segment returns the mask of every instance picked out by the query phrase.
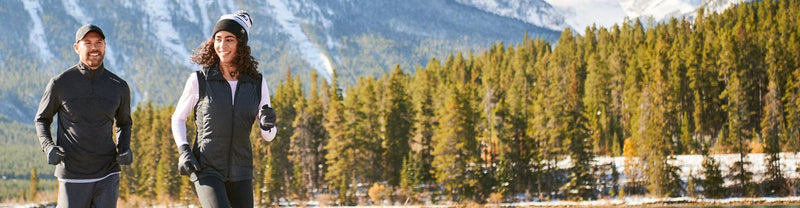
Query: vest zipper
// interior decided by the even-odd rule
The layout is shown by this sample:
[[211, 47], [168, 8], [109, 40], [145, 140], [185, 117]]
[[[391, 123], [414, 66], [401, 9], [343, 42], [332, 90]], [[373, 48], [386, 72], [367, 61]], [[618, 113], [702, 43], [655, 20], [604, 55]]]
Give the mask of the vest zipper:
[[[236, 84], [236, 89], [232, 95], [231, 118], [231, 135], [229, 141], [228, 170], [228, 177], [229, 181], [230, 179], [233, 175], [233, 169], [235, 168], [232, 161], [235, 154], [233, 150], [233, 146], [235, 137], [235, 117], [236, 108], [235, 101], [237, 97], [241, 84], [241, 80], [238, 80]], [[230, 90], [230, 83], [226, 81], [228, 85]]]

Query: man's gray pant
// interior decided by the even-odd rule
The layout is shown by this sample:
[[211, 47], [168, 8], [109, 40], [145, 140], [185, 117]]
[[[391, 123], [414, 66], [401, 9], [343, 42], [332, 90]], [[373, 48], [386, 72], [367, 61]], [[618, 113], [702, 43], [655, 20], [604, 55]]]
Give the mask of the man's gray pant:
[[120, 181], [119, 174], [113, 174], [102, 180], [91, 183], [69, 183], [60, 181], [57, 207], [81, 208], [96, 207], [101, 208], [112, 207], [116, 207], [119, 193], [119, 183]]

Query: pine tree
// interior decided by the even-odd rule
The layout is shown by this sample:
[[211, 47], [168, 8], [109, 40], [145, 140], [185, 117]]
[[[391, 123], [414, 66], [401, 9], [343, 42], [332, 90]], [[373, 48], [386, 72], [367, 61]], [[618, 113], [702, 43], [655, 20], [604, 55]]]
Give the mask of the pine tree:
[[[294, 187], [293, 190], [298, 191], [308, 191], [322, 187], [324, 172], [324, 157], [323, 150], [326, 133], [323, 127], [323, 105], [320, 94], [326, 92], [320, 92], [319, 87], [317, 73], [313, 70], [310, 76], [311, 84], [308, 100], [300, 99], [297, 103], [297, 108], [302, 110], [298, 112], [297, 116], [293, 122], [294, 132], [291, 137], [290, 159], [295, 165], [293, 181], [303, 181], [304, 183], [292, 183], [295, 185], [299, 185], [304, 187]], [[295, 193], [299, 197], [307, 197], [307, 193]]]
[[531, 187], [532, 183], [531, 158], [533, 149], [534, 151], [533, 143], [527, 135], [527, 130], [528, 110], [531, 100], [529, 93], [530, 86], [527, 81], [528, 77], [525, 70], [518, 70], [525, 65], [521, 52], [514, 54], [512, 65], [507, 72], [511, 80], [508, 86], [505, 94], [496, 107], [495, 114], [502, 119], [499, 133], [501, 144], [500, 145], [496, 180], [498, 186], [509, 186], [507, 194], [523, 192]]
[[261, 205], [265, 203], [272, 203], [269, 196], [272, 193], [268, 190], [269, 184], [276, 182], [271, 176], [270, 167], [274, 165], [270, 162], [269, 146], [261, 137], [260, 131], [261, 131], [258, 121], [254, 121], [251, 126], [251, 130], [249, 135], [251, 144], [251, 149], [253, 157], [252, 161], [253, 167], [253, 177], [254, 203], [256, 205]]
[[534, 86], [531, 93], [532, 97], [532, 103], [527, 110], [530, 116], [526, 122], [528, 127], [526, 133], [532, 137], [533, 147], [533, 151], [528, 154], [531, 159], [530, 164], [535, 175], [536, 191], [540, 200], [546, 200], [553, 191], [555, 184], [552, 175], [555, 166], [552, 156], [554, 146], [549, 144], [548, 131], [548, 125], [550, 117], [545, 114], [546, 108], [550, 103], [544, 92], [550, 88], [549, 77], [546, 62], [549, 62], [549, 52], [545, 52], [540, 59], [542, 61], [535, 63], [533, 72], [539, 80]]
[[722, 107], [728, 113], [727, 133], [726, 140], [722, 140], [726, 146], [730, 146], [734, 151], [740, 153], [739, 161], [735, 162], [736, 168], [732, 171], [737, 182], [738, 188], [734, 189], [738, 196], [743, 196], [747, 195], [750, 188], [750, 174], [744, 167], [749, 163], [744, 161], [745, 156], [749, 151], [749, 147], [744, 145], [749, 143], [749, 138], [752, 138], [755, 128], [752, 124], [752, 118], [756, 113], [750, 108], [752, 103], [749, 101], [750, 97], [755, 95], [752, 90], [756, 80], [748, 74], [748, 70], [754, 70], [741, 60], [747, 56], [747, 48], [752, 46], [748, 45], [745, 29], [743, 25], [737, 24], [733, 34], [724, 34], [722, 41], [722, 46], [723, 54], [729, 54], [720, 57], [720, 65], [722, 69], [723, 77], [726, 87], [722, 94], [727, 99], [727, 103]]
[[133, 116], [137, 123], [146, 124], [140, 128], [133, 128], [131, 138], [136, 138], [131, 140], [131, 147], [138, 147], [136, 153], [137, 161], [132, 164], [134, 171], [131, 178], [131, 183], [132, 191], [139, 197], [149, 199], [155, 199], [156, 195], [155, 189], [156, 187], [157, 168], [157, 164], [159, 152], [159, 143], [154, 130], [154, 125], [156, 117], [154, 106], [149, 102], [138, 109], [134, 114], [142, 114]]
[[275, 138], [268, 144], [269, 154], [267, 159], [269, 164], [266, 171], [269, 176], [269, 180], [265, 180], [269, 201], [274, 202], [289, 195], [293, 165], [289, 160], [290, 138], [294, 131], [292, 127], [292, 123], [294, 119], [298, 114], [298, 109], [295, 102], [304, 96], [298, 76], [293, 78], [291, 72], [287, 67], [285, 79], [272, 94], [271, 103], [276, 112], [277, 116], [276, 122], [278, 130]]
[[[381, 98], [379, 82], [385, 82], [385, 77], [378, 81], [369, 76], [364, 78], [359, 78], [357, 86], [354, 90], [354, 94], [359, 94], [347, 105], [352, 113], [347, 119], [352, 122], [349, 134], [355, 141], [357, 152], [354, 154], [357, 156], [356, 160], [365, 163], [358, 171], [361, 176], [360, 180], [366, 182], [367, 184], [387, 180], [384, 176], [384, 171], [388, 165], [384, 161], [384, 155], [387, 150], [382, 144], [384, 140], [382, 136], [381, 114], [379, 104]], [[379, 170], [373, 167], [381, 167]]]
[[645, 129], [643, 122], [645, 120], [639, 118], [641, 113], [639, 108], [641, 93], [643, 86], [643, 72], [641, 64], [645, 61], [638, 58], [643, 48], [641, 43], [644, 38], [644, 34], [642, 26], [637, 18], [634, 23], [628, 22], [622, 25], [620, 33], [621, 55], [628, 56], [622, 60], [627, 60], [627, 65], [625, 69], [625, 74], [621, 108], [622, 114], [621, 124], [625, 126], [624, 131], [625, 139], [623, 143], [622, 153], [625, 158], [625, 174], [629, 180], [622, 190], [626, 195], [644, 194], [644, 184], [645, 180], [643, 155], [641, 151], [644, 142], [642, 129]]
[[[173, 165], [178, 163], [173, 163], [167, 164], [168, 162], [162, 157], [157, 164], [156, 169], [156, 186], [154, 190], [156, 199], [160, 203], [165, 203], [169, 200], [170, 194], [169, 185], [171, 184], [169, 172], [170, 169], [174, 169]], [[168, 156], [174, 157], [174, 155], [170, 155]]]
[[674, 135], [680, 138], [675, 142], [674, 154], [686, 154], [695, 150], [698, 146], [692, 138], [694, 126], [692, 124], [691, 94], [689, 94], [689, 80], [687, 76], [688, 67], [686, 61], [686, 55], [682, 52], [688, 49], [686, 47], [690, 35], [689, 22], [684, 19], [679, 21], [673, 17], [666, 26], [668, 34], [670, 34], [669, 43], [667, 54], [663, 55], [669, 59], [665, 61], [668, 67], [666, 71], [667, 82], [666, 83], [668, 89], [666, 93], [672, 98], [670, 102], [672, 106], [669, 111], [670, 116], [674, 119]]
[[722, 126], [726, 122], [725, 114], [719, 106], [723, 106], [723, 100], [720, 96], [725, 86], [719, 79], [721, 75], [718, 69], [717, 61], [719, 57], [718, 37], [713, 20], [710, 20], [705, 17], [704, 9], [700, 9], [694, 24], [695, 30], [692, 35], [692, 38], [686, 51], [693, 51], [687, 56], [687, 76], [689, 80], [689, 87], [694, 100], [693, 105], [693, 126], [696, 128], [694, 133], [697, 140], [698, 148], [709, 145], [712, 141], [722, 130]]
[[308, 200], [310, 195], [308, 188], [309, 188], [307, 179], [308, 179], [307, 175], [303, 172], [304, 170], [301, 163], [296, 162], [292, 164], [295, 166], [291, 169], [293, 170], [292, 176], [291, 187], [290, 185], [292, 195], [294, 200], [302, 202]]
[[535, 121], [537, 130], [537, 134], [541, 135], [542, 160], [546, 161], [545, 165], [546, 169], [543, 184], [546, 187], [545, 192], [551, 192], [558, 187], [559, 181], [555, 174], [556, 167], [554, 162], [558, 160], [558, 157], [566, 153], [567, 145], [569, 139], [573, 139], [569, 133], [571, 122], [577, 121], [570, 119], [571, 114], [576, 106], [572, 105], [571, 99], [580, 99], [579, 94], [571, 94], [576, 90], [582, 87], [582, 83], [573, 82], [572, 78], [585, 76], [580, 73], [579, 65], [576, 60], [578, 52], [578, 44], [568, 27], [562, 32], [559, 43], [553, 51], [547, 58], [546, 65], [542, 67], [541, 78], [538, 84], [542, 84], [542, 96], [536, 105], [542, 112], [535, 112], [532, 114], [540, 114], [543, 118]]
[[435, 176], [438, 183], [442, 184], [445, 191], [450, 200], [457, 202], [468, 199], [474, 196], [474, 187], [478, 184], [478, 179], [474, 176], [472, 171], [477, 170], [479, 162], [475, 127], [476, 119], [476, 114], [472, 108], [470, 102], [472, 96], [468, 88], [461, 84], [449, 87], [450, 92], [446, 99], [443, 107], [439, 109], [438, 115], [440, 127], [436, 129], [433, 138], [434, 148], [432, 154], [434, 157], [432, 166], [435, 168]]
[[412, 125], [412, 115], [410, 98], [406, 93], [408, 78], [397, 65], [392, 71], [387, 82], [383, 86], [385, 94], [383, 97], [383, 111], [382, 120], [384, 132], [384, 136], [383, 149], [385, 150], [383, 160], [386, 165], [384, 171], [383, 178], [387, 180], [389, 185], [398, 187], [403, 158], [410, 152], [409, 141]]
[[174, 165], [178, 164], [177, 155], [177, 149], [172, 144], [171, 140], [166, 138], [171, 138], [171, 130], [169, 127], [170, 114], [175, 110], [171, 107], [165, 107], [154, 111], [154, 120], [152, 124], [154, 136], [158, 146], [154, 147], [158, 152], [158, 161], [156, 167], [156, 175], [155, 179], [156, 183], [155, 191], [157, 200], [163, 203], [167, 202], [176, 197], [174, 194], [178, 189], [179, 184], [176, 182], [179, 180], [177, 170]]
[[421, 160], [417, 160], [413, 158], [414, 154], [410, 151], [407, 156], [404, 158], [402, 168], [400, 175], [400, 182], [399, 186], [402, 193], [401, 196], [405, 198], [400, 198], [401, 201], [411, 202], [412, 204], [421, 201], [421, 199], [417, 197], [417, 194], [420, 190], [416, 187], [422, 185], [420, 174], [421, 174]]
[[[567, 129], [565, 133], [565, 140], [570, 156], [573, 165], [569, 171], [570, 180], [567, 184], [568, 194], [568, 198], [575, 200], [580, 200], [595, 199], [598, 195], [595, 193], [596, 181], [594, 177], [594, 171], [595, 167], [591, 164], [594, 156], [593, 148], [587, 145], [591, 143], [587, 127], [587, 121], [584, 112], [585, 108], [583, 102], [586, 76], [587, 72], [582, 58], [588, 54], [594, 54], [595, 50], [596, 41], [593, 30], [587, 28], [586, 33], [586, 37], [578, 38], [578, 42], [583, 44], [578, 46], [578, 59], [572, 62], [573, 67], [569, 67], [568, 77], [566, 77], [568, 89], [566, 96], [566, 115]], [[586, 54], [580, 54], [581, 48]]]
[[195, 190], [192, 182], [186, 178], [182, 177], [179, 180], [179, 189], [178, 194], [179, 198], [178, 202], [184, 204], [184, 205], [188, 205], [197, 203], [197, 198]]
[[39, 193], [39, 186], [38, 173], [36, 167], [33, 167], [30, 175], [29, 188], [29, 196], [27, 200], [32, 201], [36, 200]]
[[617, 24], [608, 30], [601, 28], [598, 33], [598, 52], [608, 66], [607, 79], [608, 98], [607, 102], [606, 115], [600, 114], [601, 118], [608, 121], [606, 134], [611, 136], [610, 141], [610, 155], [621, 156], [623, 148], [624, 140], [627, 136], [625, 126], [623, 122], [623, 110], [624, 87], [627, 64], [627, 56], [622, 51], [622, 45], [620, 41], [621, 32]]
[[[505, 131], [508, 125], [504, 120], [508, 118], [510, 113], [507, 105], [504, 100], [507, 89], [507, 84], [511, 82], [508, 77], [512, 73], [505, 67], [508, 61], [507, 54], [514, 51], [513, 46], [506, 50], [502, 42], [492, 46], [490, 50], [477, 60], [472, 61], [474, 63], [474, 68], [481, 77], [481, 85], [478, 89], [482, 92], [480, 105], [481, 117], [478, 121], [478, 127], [487, 130], [481, 131], [478, 139], [483, 153], [484, 163], [480, 165], [487, 168], [486, 173], [488, 180], [481, 181], [479, 188], [496, 186], [495, 181], [498, 168], [491, 164], [498, 164], [499, 157], [504, 157], [509, 160], [512, 156], [500, 155], [505, 149], [506, 144], [508, 144], [511, 136], [507, 135], [508, 131]], [[486, 194], [482, 191], [481, 195]]]
[[658, 37], [648, 50], [644, 52], [650, 59], [649, 66], [644, 78], [644, 88], [641, 95], [640, 116], [645, 126], [643, 138], [647, 138], [643, 144], [644, 159], [648, 178], [648, 191], [657, 196], [678, 196], [682, 193], [681, 181], [677, 173], [678, 167], [671, 164], [677, 151], [672, 138], [679, 134], [676, 111], [679, 105], [678, 99], [674, 92], [680, 87], [671, 84], [671, 79], [680, 79], [676, 76], [671, 76], [668, 70], [670, 67], [666, 53], [671, 40], [668, 32], [657, 29], [648, 31], [647, 35], [648, 39]]
[[441, 70], [438, 59], [430, 59], [426, 68], [418, 68], [412, 79], [412, 83], [410, 87], [410, 96], [412, 100], [414, 112], [413, 135], [410, 139], [410, 148], [414, 155], [414, 158], [420, 162], [420, 174], [417, 176], [419, 181], [424, 184], [430, 184], [434, 182], [433, 169], [431, 165], [433, 160], [432, 151], [433, 147], [432, 138], [436, 127], [437, 119], [434, 115], [435, 111], [434, 106], [442, 106], [435, 103], [436, 85], [436, 73]]
[[582, 201], [583, 200], [596, 199], [597, 195], [595, 192], [595, 173], [591, 170], [594, 168], [592, 164], [593, 156], [590, 145], [588, 147], [588, 135], [585, 134], [586, 130], [581, 124], [585, 121], [581, 121], [583, 118], [578, 115], [573, 115], [577, 121], [574, 121], [572, 130], [570, 130], [570, 137], [568, 147], [572, 164], [569, 174], [570, 181], [565, 185], [568, 192], [568, 199]]
[[786, 82], [782, 87], [785, 91], [782, 99], [784, 106], [787, 135], [783, 139], [781, 143], [785, 147], [783, 151], [795, 152], [800, 151], [800, 31], [797, 24], [791, 24], [792, 21], [797, 21], [800, 17], [796, 14], [798, 11], [798, 4], [794, 1], [781, 1], [779, 7], [779, 13], [777, 16], [780, 23], [778, 27], [781, 35], [779, 48], [784, 49], [783, 55], [779, 57], [780, 62], [779, 66], [784, 65], [786, 72]]
[[589, 55], [587, 63], [587, 77], [585, 81], [585, 96], [583, 97], [584, 109], [584, 115], [587, 119], [588, 126], [587, 127], [590, 133], [590, 140], [594, 150], [599, 154], [610, 154], [613, 148], [611, 143], [613, 138], [609, 124], [611, 119], [609, 113], [610, 99], [611, 93], [609, 87], [610, 87], [608, 69], [605, 68], [606, 65], [598, 53], [593, 53]]
[[[327, 171], [324, 177], [330, 187], [340, 187], [340, 198], [344, 199], [348, 186], [354, 181], [354, 170], [359, 167], [356, 163], [354, 154], [357, 148], [354, 143], [353, 139], [346, 132], [349, 127], [349, 121], [346, 120], [344, 106], [341, 99], [337, 93], [331, 93], [330, 101], [328, 104], [328, 110], [325, 115], [326, 122], [324, 126], [329, 135], [329, 139], [327, 143], [324, 147], [326, 151], [325, 160], [326, 158]], [[348, 99], [358, 97], [350, 92], [353, 90], [348, 90]]]
[[719, 164], [714, 158], [708, 155], [704, 151], [704, 159], [702, 163], [704, 179], [701, 183], [704, 191], [703, 193], [705, 197], [712, 198], [720, 198], [726, 196], [726, 190], [723, 185], [724, 183], [724, 178], [722, 177], [722, 173], [720, 169]]
[[[769, 65], [768, 72], [768, 92], [764, 98], [763, 115], [761, 122], [761, 134], [764, 146], [766, 157], [764, 162], [766, 167], [764, 186], [765, 195], [771, 196], [775, 195], [784, 196], [789, 192], [785, 187], [786, 180], [783, 176], [780, 166], [780, 159], [779, 155], [781, 151], [780, 137], [786, 134], [783, 105], [780, 99], [782, 93], [780, 87], [782, 84], [780, 77], [782, 77], [781, 69], [777, 65], [779, 54], [775, 36], [768, 41], [767, 48], [768, 50], [766, 60]], [[772, 37], [778, 32], [773, 29]]]
[[792, 24], [792, 22], [797, 21], [800, 17], [796, 14], [798, 5], [795, 1], [780, 1], [778, 7], [776, 18], [779, 37], [777, 44], [778, 48], [772, 50], [780, 49], [781, 55], [777, 56], [777, 63], [771, 63], [783, 69], [783, 76], [786, 81], [781, 87], [784, 92], [782, 97], [786, 126], [786, 135], [782, 138], [781, 143], [783, 147], [783, 151], [794, 152], [800, 151], [800, 98], [800, 68], [800, 40], [800, 35], [797, 24]]
[[[178, 201], [188, 205], [198, 203], [196, 201], [197, 197], [193, 183], [189, 179], [189, 177], [181, 176], [175, 176], [178, 177], [174, 180], [179, 180], [178, 189], [178, 195], [179, 199]], [[193, 114], [190, 114], [186, 121], [187, 137], [187, 143], [192, 144], [194, 140], [196, 140], [195, 136], [189, 136], [192, 135], [196, 135], [196, 126], [194, 121], [195, 117]], [[173, 168], [172, 171], [177, 171], [177, 168]], [[166, 145], [170, 147], [174, 147], [176, 146], [170, 145]], [[178, 155], [176, 151], [173, 157]], [[169, 110], [168, 112], [173, 112], [173, 110]], [[173, 109], [173, 107], [171, 106], [168, 108]], [[176, 160], [174, 164], [178, 164]], [[177, 157], [173, 158], [177, 160]], [[171, 167], [176, 167], [175, 165]]]

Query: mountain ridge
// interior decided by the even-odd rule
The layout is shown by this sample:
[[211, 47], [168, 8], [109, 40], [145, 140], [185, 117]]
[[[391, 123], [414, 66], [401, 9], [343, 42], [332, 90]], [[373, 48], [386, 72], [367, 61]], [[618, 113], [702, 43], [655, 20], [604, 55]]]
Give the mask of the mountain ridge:
[[[0, 5], [0, 21], [7, 30], [1, 39], [0, 65], [27, 63], [24, 67], [5, 67], [0, 73], [20, 74], [16, 70], [32, 69], [38, 73], [26, 87], [2, 85], [0, 89], [0, 106], [5, 107], [0, 112], [10, 119], [29, 124], [40, 94], [48, 78], [76, 63], [75, 56], [70, 46], [75, 28], [83, 24], [92, 23], [104, 27], [107, 38], [106, 67], [130, 82], [135, 103], [151, 101], [163, 105], [175, 103], [188, 73], [199, 68], [188, 59], [192, 51], [210, 36], [211, 27], [220, 15], [240, 9], [247, 9], [253, 17], [255, 25], [250, 43], [254, 50], [254, 57], [261, 62], [259, 67], [273, 89], [282, 78], [287, 68], [295, 74], [305, 74], [315, 69], [327, 80], [335, 67], [344, 86], [352, 84], [358, 76], [380, 76], [397, 64], [410, 73], [414, 67], [424, 65], [432, 56], [441, 59], [456, 51], [481, 50], [499, 41], [515, 43], [527, 32], [530, 36], [554, 42], [563, 28], [570, 27], [581, 34], [584, 28], [576, 28], [575, 24], [583, 24], [569, 16], [585, 10], [575, 5], [598, 7], [602, 4], [616, 12], [623, 10], [622, 2], [643, 6], [638, 8], [645, 14], [654, 5], [662, 5], [664, 0], [586, 0], [567, 2], [544, 0], [524, 1], [512, 0], [388, 1], [368, 1], [278, 0], [256, 1], [210, 0], [182, 1], [177, 2], [158, 0], [135, 2], [126, 1], [92, 2], [81, 0], [69, 0], [53, 2], [42, 0], [12, 0]], [[682, 0], [686, 5], [721, 9], [728, 5], [746, 0]]]
[[[516, 20], [495, 15], [448, 1], [369, 2], [305, 0], [299, 1], [276, 0], [262, 1], [203, 0], [174, 2], [157, 0], [138, 2], [117, 1], [95, 2], [81, 0], [49, 1], [21, 1], [11, 0], [0, 6], [0, 19], [9, 32], [1, 39], [5, 47], [0, 50], [0, 63], [8, 64], [11, 59], [32, 63], [28, 69], [9, 67], [2, 70], [34, 70], [50, 77], [76, 63], [76, 56], [70, 46], [75, 28], [83, 24], [93, 23], [103, 28], [107, 38], [105, 65], [112, 71], [127, 80], [131, 86], [135, 103], [153, 101], [162, 105], [174, 104], [188, 72], [199, 69], [188, 58], [193, 50], [210, 35], [210, 29], [221, 14], [245, 8], [253, 17], [254, 23], [250, 44], [254, 55], [261, 63], [259, 69], [267, 76], [271, 87], [276, 87], [288, 67], [295, 74], [306, 74], [314, 68], [324, 77], [329, 79], [333, 68], [348, 75], [344, 83], [355, 82], [354, 77], [364, 74], [378, 76], [399, 63], [408, 72], [414, 66], [423, 65], [432, 57], [446, 53], [432, 51], [455, 51], [464, 49], [487, 47], [497, 41], [517, 41], [528, 31], [531, 36], [554, 40], [559, 32]], [[23, 93], [11, 92], [10, 86], [1, 88], [3, 100], [0, 105], [15, 110], [0, 110], [0, 114], [6, 114], [14, 120], [29, 123], [36, 105], [47, 78], [38, 78], [36, 86]], [[376, 49], [373, 60], [352, 58], [368, 45], [376, 45], [376, 41], [386, 42], [389, 47]], [[426, 41], [441, 42], [437, 45], [445, 50], [422, 45]], [[424, 58], [411, 58], [415, 51], [428, 51]], [[371, 68], [375, 72], [364, 73], [362, 68]], [[444, 42], [452, 42], [460, 47], [449, 46]], [[421, 17], [434, 19], [424, 22]], [[418, 16], [416, 11], [429, 16]]]

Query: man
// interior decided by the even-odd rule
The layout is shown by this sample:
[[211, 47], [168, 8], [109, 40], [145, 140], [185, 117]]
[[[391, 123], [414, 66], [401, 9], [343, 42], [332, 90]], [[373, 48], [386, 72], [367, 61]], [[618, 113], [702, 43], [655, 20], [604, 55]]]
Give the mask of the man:
[[[126, 82], [104, 67], [103, 62], [105, 47], [105, 37], [101, 29], [94, 25], [84, 25], [77, 30], [73, 47], [80, 58], [79, 63], [51, 79], [46, 88], [35, 118], [36, 129], [42, 149], [47, 155], [48, 164], [56, 165], [55, 174], [59, 181], [58, 207], [116, 207], [118, 197], [120, 165], [130, 165], [133, 160], [133, 154], [129, 146], [132, 123], [130, 113], [130, 90]], [[50, 126], [56, 113], [58, 120], [56, 139], [51, 137]], [[113, 133], [111, 128], [116, 125], [116, 139], [112, 138]]]

